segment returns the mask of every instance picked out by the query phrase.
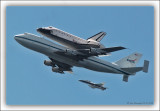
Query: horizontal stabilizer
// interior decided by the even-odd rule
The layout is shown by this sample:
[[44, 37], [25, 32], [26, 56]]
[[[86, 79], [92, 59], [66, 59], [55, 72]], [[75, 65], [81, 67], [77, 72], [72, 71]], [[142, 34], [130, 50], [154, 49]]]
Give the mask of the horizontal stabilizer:
[[149, 62], [150, 61], [144, 60], [144, 66], [142, 67], [133, 67], [125, 68], [121, 68], [121, 69], [130, 73], [135, 74], [135, 73], [143, 70], [143, 72], [147, 73], [148, 72]]
[[128, 82], [128, 77], [130, 76], [126, 75], [123, 75], [123, 81]]
[[147, 73], [148, 72], [149, 62], [150, 61], [144, 60], [143, 72]]
[[132, 67], [128, 68], [120, 68], [123, 70], [129, 72], [133, 74], [142, 70], [143, 70], [143, 67]]
[[87, 39], [88, 41], [93, 40], [99, 42], [101, 41], [106, 34], [106, 32], [100, 32], [91, 37]]
[[126, 49], [126, 48], [120, 46], [118, 47], [113, 47], [101, 49], [102, 50], [106, 52], [107, 53], [116, 51]]

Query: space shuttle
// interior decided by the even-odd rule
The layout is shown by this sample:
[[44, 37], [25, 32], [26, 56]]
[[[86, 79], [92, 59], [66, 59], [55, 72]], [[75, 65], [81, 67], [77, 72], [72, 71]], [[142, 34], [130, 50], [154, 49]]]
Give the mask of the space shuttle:
[[83, 52], [86, 51], [90, 53], [96, 53], [98, 55], [110, 55], [110, 52], [112, 52], [124, 49], [126, 48], [120, 46], [116, 47], [111, 47], [107, 48], [102, 44], [100, 42], [106, 34], [106, 32], [102, 32], [104, 31], [98, 33], [87, 39], [86, 40], [74, 35], [67, 32], [61, 30], [57, 28], [50, 26], [51, 27], [46, 27], [38, 28], [37, 31], [38, 32], [46, 37], [48, 37], [48, 38], [53, 40], [71, 49], [81, 51]]
[[50, 27], [52, 26], [48, 27], [38, 28], [37, 31], [38, 32], [43, 35], [53, 40], [70, 48], [75, 49], [83, 49], [92, 48], [90, 47], [95, 48], [105, 48], [104, 45], [103, 46], [100, 42], [106, 34], [105, 32], [100, 32], [91, 37], [86, 40], [79, 37], [63, 31], [54, 27]]

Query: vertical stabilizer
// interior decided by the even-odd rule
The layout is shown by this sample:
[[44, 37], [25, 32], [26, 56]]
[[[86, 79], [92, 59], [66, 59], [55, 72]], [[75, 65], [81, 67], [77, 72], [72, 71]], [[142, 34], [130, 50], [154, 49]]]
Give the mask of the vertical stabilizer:
[[132, 54], [119, 60], [114, 63], [118, 65], [122, 68], [124, 68], [135, 67], [138, 62], [142, 56], [142, 54], [138, 53], [137, 54], [136, 52]]

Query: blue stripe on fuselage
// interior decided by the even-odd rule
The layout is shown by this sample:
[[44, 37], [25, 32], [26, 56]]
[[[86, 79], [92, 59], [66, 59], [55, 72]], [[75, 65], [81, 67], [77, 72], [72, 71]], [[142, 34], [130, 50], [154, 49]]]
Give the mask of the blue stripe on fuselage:
[[93, 60], [88, 58], [87, 60], [88, 60], [98, 63], [102, 65], [105, 65], [106, 66], [114, 69], [121, 72], [122, 73], [129, 75], [132, 75], [128, 73], [116, 68], [106, 64]]

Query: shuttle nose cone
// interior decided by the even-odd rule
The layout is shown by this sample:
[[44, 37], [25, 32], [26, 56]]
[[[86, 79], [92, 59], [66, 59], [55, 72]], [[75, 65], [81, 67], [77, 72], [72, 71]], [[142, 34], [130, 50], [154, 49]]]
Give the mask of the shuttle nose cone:
[[38, 28], [37, 31], [38, 32], [42, 34], [50, 34], [50, 30], [48, 29], [42, 28]]
[[37, 32], [41, 32], [43, 29], [42, 28], [38, 28], [37, 31]]

